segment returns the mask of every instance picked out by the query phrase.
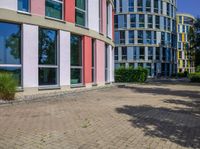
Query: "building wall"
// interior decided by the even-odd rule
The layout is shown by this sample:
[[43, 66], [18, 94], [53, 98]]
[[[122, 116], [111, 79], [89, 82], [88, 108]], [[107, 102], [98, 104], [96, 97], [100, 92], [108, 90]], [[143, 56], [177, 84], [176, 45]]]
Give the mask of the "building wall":
[[[114, 71], [113, 49], [114, 45], [112, 36], [113, 30], [112, 14], [113, 8], [113, 1], [109, 1], [103, 0], [102, 7], [102, 24], [99, 21], [99, 10], [100, 8], [98, 0], [88, 0], [88, 7], [86, 15], [87, 15], [87, 22], [85, 27], [81, 27], [76, 24], [75, 19], [75, 4], [74, 0], [69, 0], [63, 1], [63, 19], [59, 19], [51, 17], [45, 16], [45, 0], [30, 0], [30, 8], [28, 12], [21, 12], [17, 7], [17, 0], [13, 0], [8, 2], [7, 0], [1, 0], [0, 5], [0, 23], [8, 22], [14, 24], [19, 24], [21, 27], [22, 36], [21, 34], [21, 49], [22, 72], [21, 76], [22, 84], [20, 87], [24, 89], [25, 91], [29, 89], [40, 89], [39, 82], [39, 66], [38, 62], [39, 58], [39, 29], [44, 28], [55, 30], [57, 33], [57, 55], [58, 53], [57, 76], [58, 82], [56, 86], [42, 86], [42, 89], [54, 88], [58, 89], [59, 88], [64, 89], [68, 88], [72, 86], [71, 81], [71, 49], [72, 51], [71, 43], [71, 39], [72, 35], [77, 35], [81, 37], [82, 41], [82, 58], [83, 62], [82, 73], [83, 80], [81, 84], [77, 84], [76, 86], [86, 86], [91, 85], [94, 83], [98, 85], [103, 85], [106, 83], [105, 76], [105, 45], [108, 45], [109, 49], [109, 55], [108, 59], [109, 63], [109, 73], [107, 77], [109, 78], [108, 83], [114, 82]], [[96, 58], [95, 61], [96, 66], [95, 71], [96, 82], [92, 82], [92, 41], [95, 41]], [[3, 67], [10, 67], [5, 64], [0, 64], [0, 72]], [[103, 29], [103, 35], [101, 34], [99, 28], [101, 24]], [[106, 21], [107, 14], [112, 21], [106, 22]], [[106, 37], [108, 32], [109, 37], [110, 38]], [[20, 11], [20, 13], [16, 13], [16, 11]], [[109, 5], [107, 8], [107, 4]]]
[[[136, 68], [139, 66], [141, 66], [149, 69], [149, 76], [153, 77], [162, 75], [163, 76], [169, 76], [176, 72], [176, 70], [172, 71], [172, 65], [174, 68], [177, 64], [176, 57], [176, 39], [176, 5], [175, 1], [158, 0], [158, 8], [154, 10], [154, 5], [155, 1], [151, 0], [151, 6], [148, 11], [146, 8], [146, 1], [143, 1], [143, 5], [140, 7], [138, 4], [137, 0], [133, 0], [133, 5], [127, 0], [122, 1], [120, 0], [114, 0], [115, 10], [115, 42], [116, 46], [115, 50], [115, 68], [124, 67], [128, 67], [132, 66]], [[156, 57], [156, 51], [159, 51], [159, 55]], [[159, 24], [157, 23], [159, 20]], [[141, 10], [138, 9], [141, 8]]]
[[[177, 67], [179, 73], [186, 71], [190, 73], [193, 72], [195, 72], [195, 62], [194, 51], [190, 50], [189, 47], [189, 41], [188, 36], [189, 28], [192, 27], [195, 19], [192, 15], [186, 14], [177, 14], [176, 19], [177, 17], [177, 35], [178, 39], [177, 44], [178, 49], [177, 53], [178, 63], [178, 69]], [[191, 20], [188, 22], [186, 22], [186, 20]], [[188, 45], [187, 47], [184, 45]]]

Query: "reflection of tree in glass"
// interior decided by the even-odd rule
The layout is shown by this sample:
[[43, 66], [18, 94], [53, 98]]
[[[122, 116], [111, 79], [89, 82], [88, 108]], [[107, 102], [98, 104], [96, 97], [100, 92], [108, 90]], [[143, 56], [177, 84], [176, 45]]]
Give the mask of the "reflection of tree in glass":
[[73, 35], [71, 38], [71, 65], [76, 66], [81, 66], [82, 62], [82, 56], [81, 58], [82, 53], [82, 49], [81, 45], [82, 46], [81, 44], [82, 40], [81, 42], [81, 37]]
[[21, 55], [21, 49], [20, 51], [21, 43], [21, 37], [20, 39], [21, 35], [20, 30], [16, 33], [14, 33], [9, 36], [6, 40], [6, 48], [10, 48], [11, 49], [10, 54], [16, 59], [20, 59]]
[[56, 64], [56, 57], [57, 57], [56, 52], [57, 46], [56, 48], [57, 44], [57, 39], [56, 41], [57, 36], [56, 31], [52, 30], [45, 29], [41, 29], [39, 33], [39, 64]]

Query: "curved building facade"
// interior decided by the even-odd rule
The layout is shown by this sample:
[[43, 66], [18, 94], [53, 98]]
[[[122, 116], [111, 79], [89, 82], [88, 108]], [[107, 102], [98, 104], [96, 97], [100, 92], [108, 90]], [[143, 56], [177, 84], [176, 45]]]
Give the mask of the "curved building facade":
[[193, 27], [195, 19], [196, 18], [189, 14], [177, 14], [177, 27], [178, 33], [177, 31], [178, 42], [178, 46], [177, 44], [178, 49], [177, 53], [178, 61], [178, 72], [180, 72], [181, 73], [186, 71], [190, 73], [195, 72], [195, 55], [194, 51], [190, 50], [189, 47], [188, 34], [190, 27]]
[[177, 42], [176, 35], [176, 0], [114, 0], [115, 10], [115, 23], [114, 21], [115, 29], [115, 42], [116, 46], [115, 51], [115, 68], [122, 67], [132, 67], [136, 68], [140, 66], [149, 69], [149, 76], [153, 77], [156, 76], [169, 76], [177, 72], [176, 49]]
[[35, 88], [35, 91], [46, 89], [67, 89], [71, 87], [77, 87], [97, 85], [102, 85], [106, 83], [110, 83], [114, 81], [114, 49], [113, 36], [114, 32], [113, 25], [113, 0], [8, 0], [0, 0], [0, 72], [11, 72], [18, 81], [18, 86], [25, 91], [30, 89], [31, 93]]

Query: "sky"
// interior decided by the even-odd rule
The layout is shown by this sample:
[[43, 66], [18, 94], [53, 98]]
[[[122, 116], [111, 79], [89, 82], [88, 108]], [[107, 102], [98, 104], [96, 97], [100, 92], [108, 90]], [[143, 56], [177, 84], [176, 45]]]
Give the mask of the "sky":
[[196, 17], [199, 16], [200, 18], [200, 0], [177, 0], [177, 6], [178, 12], [185, 13], [187, 13], [191, 14]]

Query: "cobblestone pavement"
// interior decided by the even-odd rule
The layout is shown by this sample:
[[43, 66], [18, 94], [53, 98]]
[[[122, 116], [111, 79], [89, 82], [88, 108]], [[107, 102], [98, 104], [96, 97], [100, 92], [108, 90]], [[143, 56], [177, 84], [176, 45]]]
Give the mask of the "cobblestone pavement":
[[64, 96], [53, 98], [44, 101], [38, 102], [21, 103], [17, 104], [0, 106], [0, 149], [76, 149], [136, 149], [163, 149], [200, 148], [200, 86], [196, 85], [166, 84], [161, 84], [157, 83], [156, 85], [146, 84], [148, 85], [133, 85], [119, 86], [97, 90], [95, 90]]

